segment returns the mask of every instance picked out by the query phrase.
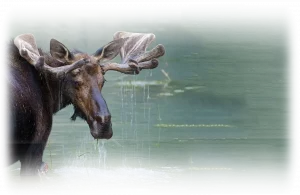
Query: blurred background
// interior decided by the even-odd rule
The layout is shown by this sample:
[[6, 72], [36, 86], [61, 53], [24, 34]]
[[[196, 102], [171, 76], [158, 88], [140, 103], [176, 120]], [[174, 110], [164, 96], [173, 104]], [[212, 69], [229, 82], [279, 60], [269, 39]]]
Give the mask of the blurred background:
[[164, 44], [167, 53], [159, 59], [159, 67], [150, 71], [144, 70], [138, 75], [134, 76], [111, 71], [104, 75], [107, 81], [102, 92], [111, 112], [114, 132], [112, 139], [97, 142], [91, 137], [87, 123], [79, 119], [74, 122], [69, 121], [73, 111], [72, 105], [55, 114], [52, 131], [44, 155], [44, 161], [48, 163], [51, 169], [46, 177], [19, 179], [19, 163], [2, 170], [5, 186], [9, 194], [94, 194], [117, 193], [152, 194], [226, 193], [289, 193], [294, 185], [299, 155], [299, 54], [295, 16], [287, 6], [204, 5], [192, 5], [187, 7], [13, 7], [6, 13], [2, 24], [0, 41], [25, 33], [34, 33], [38, 46], [49, 52], [50, 38], [55, 38], [71, 49], [76, 48], [92, 55], [98, 48], [111, 41], [113, 34], [117, 31], [152, 33], [156, 34], [156, 40], [149, 49], [159, 44]]

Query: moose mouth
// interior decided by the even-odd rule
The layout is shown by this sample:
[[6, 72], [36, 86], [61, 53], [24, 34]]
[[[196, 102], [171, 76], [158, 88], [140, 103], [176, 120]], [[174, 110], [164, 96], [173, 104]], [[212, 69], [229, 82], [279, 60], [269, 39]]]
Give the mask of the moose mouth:
[[76, 120], [77, 116], [81, 118], [87, 122], [89, 126], [91, 135], [96, 139], [109, 139], [113, 136], [112, 125], [110, 118], [111, 118], [110, 116], [104, 117], [97, 117], [94, 119], [89, 120], [85, 115], [78, 107], [74, 106], [74, 114], [71, 116], [71, 120]]
[[91, 122], [88, 122], [90, 129], [91, 135], [96, 139], [109, 139], [111, 138], [113, 134], [112, 127], [112, 123], [110, 121], [105, 123], [102, 123], [97, 120], [95, 120], [90, 123]]

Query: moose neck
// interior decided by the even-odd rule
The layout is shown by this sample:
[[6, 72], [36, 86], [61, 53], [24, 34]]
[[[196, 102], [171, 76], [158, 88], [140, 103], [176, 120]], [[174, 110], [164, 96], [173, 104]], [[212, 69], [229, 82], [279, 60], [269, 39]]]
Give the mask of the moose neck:
[[64, 88], [64, 80], [60, 80], [58, 83], [57, 88], [58, 89], [54, 88], [52, 93], [55, 95], [53, 95], [54, 99], [53, 108], [54, 113], [55, 113], [64, 108], [68, 105], [71, 104], [71, 100], [65, 94], [63, 90]]
[[[51, 103], [51, 107], [53, 114], [64, 108], [68, 105], [71, 104], [71, 100], [63, 93], [64, 85], [64, 80], [62, 79], [58, 79], [53, 75], [44, 75], [44, 82], [47, 86], [49, 95], [48, 97], [50, 98], [49, 100]], [[45, 60], [47, 64], [50, 64], [55, 67], [62, 65], [48, 54], [47, 53], [43, 56], [45, 56]]]

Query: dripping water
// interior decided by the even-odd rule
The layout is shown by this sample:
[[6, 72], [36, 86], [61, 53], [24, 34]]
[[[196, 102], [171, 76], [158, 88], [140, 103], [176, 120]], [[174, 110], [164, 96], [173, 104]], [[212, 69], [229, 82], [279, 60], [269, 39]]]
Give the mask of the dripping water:
[[[158, 132], [158, 144], [157, 142], [158, 146], [160, 144], [161, 136], [161, 127], [159, 127]], [[161, 117], [159, 103], [158, 105], [158, 121], [161, 122], [162, 121]]]
[[[143, 89], [143, 100], [144, 114], [144, 119], [146, 119], [146, 103], [145, 99], [146, 95], [145, 94], [146, 88], [146, 84], [144, 84]], [[145, 80], [146, 82], [146, 78], [145, 76]]]
[[147, 126], [148, 134], [148, 162], [150, 167], [151, 161], [150, 163], [151, 159], [151, 144], [149, 143], [151, 143], [150, 139], [151, 141], [150, 126], [150, 118], [151, 108], [149, 105], [148, 112], [148, 122]]
[[[133, 96], [132, 109], [134, 122], [133, 127], [133, 133], [135, 134], [133, 134], [135, 142], [135, 156], [138, 156], [139, 150], [139, 144], [137, 128], [136, 107], [136, 87], [134, 84], [132, 87], [133, 91], [132, 94]], [[136, 76], [134, 73], [134, 82], [136, 82]], [[139, 161], [137, 162], [140, 166], [141, 164], [138, 158], [135, 158]]]
[[[150, 118], [151, 114], [151, 105], [149, 101], [150, 97], [150, 85], [146, 86], [148, 87], [147, 102], [148, 106], [148, 122], [147, 126], [148, 136], [148, 163], [150, 167], [151, 163], [151, 144], [149, 143], [151, 143], [150, 139], [151, 141], [150, 125], [150, 120], [151, 122]], [[149, 77], [152, 77], [152, 69], [149, 73]]]
[[[135, 131], [133, 121], [134, 123], [134, 87], [135, 86], [131, 85], [128, 87], [129, 91], [128, 101], [129, 103], [128, 107], [130, 118], [130, 132], [131, 132], [133, 137], [135, 138]], [[136, 156], [137, 152], [136, 141], [135, 139], [135, 147], [133, 149], [133, 155]], [[130, 78], [131, 80], [132, 82], [132, 77]]]
[[[122, 141], [125, 142], [125, 137], [124, 124], [125, 126], [124, 115], [125, 110], [124, 107], [124, 86], [121, 85], [120, 88], [121, 104], [121, 127], [122, 125], [121, 131]], [[122, 147], [122, 163], [124, 167], [126, 163], [126, 148], [124, 147]], [[122, 83], [123, 81], [123, 76], [122, 78]]]
[[102, 139], [100, 144], [97, 139], [98, 145], [99, 161], [99, 167], [102, 168], [106, 169], [106, 163], [107, 151], [105, 145], [105, 140]]

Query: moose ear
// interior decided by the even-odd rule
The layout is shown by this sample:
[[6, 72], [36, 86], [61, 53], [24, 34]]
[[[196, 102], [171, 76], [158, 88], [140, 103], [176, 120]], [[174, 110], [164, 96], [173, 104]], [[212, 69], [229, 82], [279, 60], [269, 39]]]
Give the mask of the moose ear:
[[30, 64], [35, 65], [40, 56], [35, 39], [33, 35], [31, 34], [21, 34], [14, 39], [14, 43], [17, 48], [18, 48], [20, 55], [30, 63]]
[[50, 53], [52, 56], [54, 58], [61, 62], [66, 63], [71, 63], [74, 58], [73, 54], [69, 51], [67, 47], [58, 41], [54, 39], [51, 39], [50, 44]]
[[124, 43], [126, 39], [122, 38], [115, 40], [109, 43], [101, 48], [97, 50], [93, 56], [99, 61], [106, 61], [110, 60], [114, 58], [119, 54], [120, 50]]

